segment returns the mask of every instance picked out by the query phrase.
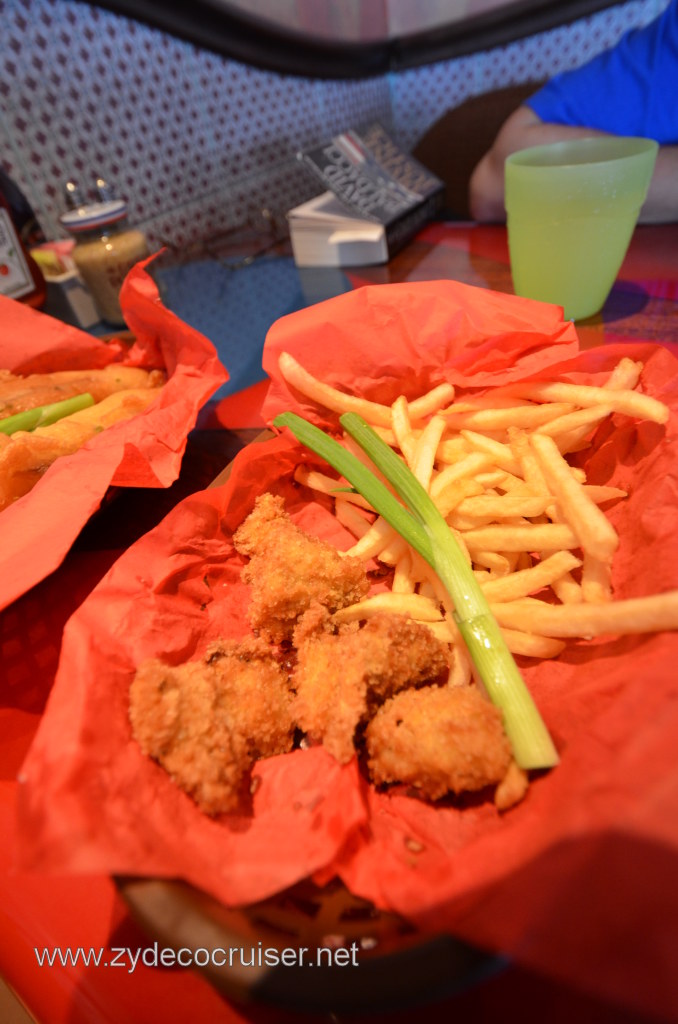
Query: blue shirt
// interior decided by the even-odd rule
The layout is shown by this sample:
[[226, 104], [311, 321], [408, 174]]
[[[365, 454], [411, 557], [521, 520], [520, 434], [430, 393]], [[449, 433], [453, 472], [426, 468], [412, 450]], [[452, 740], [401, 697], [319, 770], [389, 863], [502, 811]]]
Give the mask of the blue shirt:
[[555, 76], [526, 103], [544, 122], [582, 126], [614, 134], [653, 138], [660, 144], [678, 144], [678, 0], [671, 0], [664, 13], [646, 27], [626, 33], [616, 46], [602, 53], [581, 67]]

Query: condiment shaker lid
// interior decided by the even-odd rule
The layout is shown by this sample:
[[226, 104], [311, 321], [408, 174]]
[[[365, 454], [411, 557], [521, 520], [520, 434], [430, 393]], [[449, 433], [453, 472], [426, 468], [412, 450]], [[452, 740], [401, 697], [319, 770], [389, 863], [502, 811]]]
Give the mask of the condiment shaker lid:
[[123, 219], [127, 216], [128, 206], [126, 200], [116, 199], [89, 204], [68, 211], [60, 216], [60, 223], [72, 233], [76, 233], [111, 224]]

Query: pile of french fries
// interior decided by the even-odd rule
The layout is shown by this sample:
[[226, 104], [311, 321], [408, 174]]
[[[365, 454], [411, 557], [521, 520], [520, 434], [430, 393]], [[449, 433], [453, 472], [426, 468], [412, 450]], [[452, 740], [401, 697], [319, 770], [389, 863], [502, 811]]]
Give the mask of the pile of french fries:
[[[292, 390], [335, 413], [358, 412], [402, 457], [440, 509], [470, 563], [512, 653], [537, 658], [554, 658], [565, 648], [565, 639], [678, 629], [678, 591], [614, 601], [611, 582], [613, 560], [620, 538], [602, 507], [626, 498], [625, 490], [587, 483], [585, 471], [569, 464], [567, 456], [588, 448], [601, 421], [614, 414], [665, 424], [670, 410], [662, 403], [638, 390], [643, 364], [623, 357], [601, 387], [561, 382], [525, 382], [499, 387], [468, 400], [455, 400], [455, 388], [446, 382], [412, 401], [402, 396], [386, 406], [339, 391], [314, 377], [286, 352], [279, 357], [280, 372]], [[336, 517], [356, 538], [347, 553], [368, 561], [373, 558], [393, 568], [391, 588], [334, 614], [337, 621], [358, 621], [387, 609], [423, 622], [451, 647], [451, 684], [468, 683], [472, 666], [459, 634], [448, 595], [427, 563], [341, 479], [301, 465], [296, 472], [297, 482], [333, 498]], [[365, 463], [363, 451], [346, 434], [342, 443]]]

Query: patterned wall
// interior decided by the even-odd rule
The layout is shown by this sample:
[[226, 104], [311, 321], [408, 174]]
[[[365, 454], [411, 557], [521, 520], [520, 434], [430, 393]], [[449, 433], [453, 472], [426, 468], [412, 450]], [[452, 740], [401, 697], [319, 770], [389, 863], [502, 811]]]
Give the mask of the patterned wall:
[[579, 22], [502, 48], [405, 72], [357, 82], [318, 81], [264, 72], [204, 51], [121, 16], [71, 0], [0, 0], [0, 161], [26, 192], [48, 237], [61, 237], [62, 186], [69, 176], [86, 185], [101, 173], [131, 200], [131, 219], [145, 228], [154, 247], [166, 241], [180, 246], [230, 228], [264, 206], [282, 212], [318, 191], [295, 160], [296, 150], [366, 118], [379, 118], [409, 148], [441, 113], [473, 94], [504, 84], [538, 78], [578, 63], [616, 41], [625, 29], [648, 22], [664, 8], [667, 0], [631, 0]]
[[400, 73], [391, 77], [391, 93], [392, 115], [402, 143], [411, 148], [425, 131], [445, 110], [458, 105], [470, 96], [508, 85], [545, 79], [559, 72], [578, 66], [615, 43], [629, 29], [647, 24], [660, 14], [667, 5], [668, 0], [631, 0], [575, 22], [493, 50]]

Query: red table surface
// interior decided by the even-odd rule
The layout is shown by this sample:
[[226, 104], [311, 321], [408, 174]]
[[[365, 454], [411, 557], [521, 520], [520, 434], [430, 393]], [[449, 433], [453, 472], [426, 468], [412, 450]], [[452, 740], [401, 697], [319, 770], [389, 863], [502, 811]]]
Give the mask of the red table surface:
[[[14, 852], [16, 778], [43, 711], [56, 669], [63, 625], [127, 545], [152, 526], [184, 495], [207, 484], [258, 428], [263, 386], [257, 386], [208, 410], [188, 448], [180, 481], [166, 492], [136, 492], [120, 495], [87, 527], [60, 569], [0, 615], [0, 852], [0, 974], [34, 1018], [43, 1024], [144, 1024], [156, 1020], [171, 1024], [202, 1020], [221, 1024], [337, 1020], [332, 1014], [316, 1019], [259, 1006], [237, 1007], [229, 1004], [197, 973], [188, 969], [147, 967], [138, 962], [136, 968], [39, 966], [33, 950], [54, 947], [126, 947], [145, 950], [154, 941], [133, 922], [110, 877], [45, 877], [16, 870]], [[678, 224], [638, 230], [611, 297], [601, 315], [577, 327], [585, 347], [626, 338], [678, 343]], [[514, 966], [441, 1004], [377, 1018], [392, 1024], [425, 1019], [431, 1021], [502, 1018], [521, 1012], [525, 1019], [604, 1024], [628, 1024], [645, 1019], [621, 1006], [612, 1006]], [[511, 290], [505, 229], [431, 224], [389, 266], [356, 270], [347, 274], [352, 285], [452, 277], [506, 292]], [[13, 1011], [0, 992], [0, 1020], [10, 1019]]]

